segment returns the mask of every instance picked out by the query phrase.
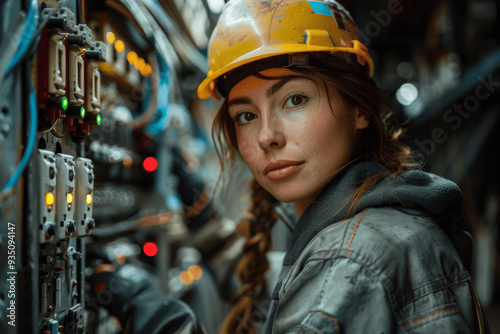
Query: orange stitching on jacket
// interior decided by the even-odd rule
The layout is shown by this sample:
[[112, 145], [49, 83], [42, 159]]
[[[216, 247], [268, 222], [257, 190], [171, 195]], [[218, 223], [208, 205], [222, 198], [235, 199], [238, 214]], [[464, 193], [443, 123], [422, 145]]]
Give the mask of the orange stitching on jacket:
[[340, 330], [337, 319], [330, 316], [326, 314], [319, 312], [315, 312], [318, 314], [334, 322], [335, 326], [337, 332], [340, 332]]
[[349, 252], [352, 245], [355, 234], [359, 224], [363, 218], [367, 210], [365, 210], [360, 218], [357, 223], [354, 229], [353, 233], [351, 237], [350, 243], [347, 251], [346, 252], [345, 256], [347, 256]]
[[453, 308], [437, 312], [422, 318], [407, 324], [400, 326], [400, 328], [403, 328], [421, 321], [428, 318], [444, 313], [456, 310], [459, 310], [459, 307], [455, 307]]

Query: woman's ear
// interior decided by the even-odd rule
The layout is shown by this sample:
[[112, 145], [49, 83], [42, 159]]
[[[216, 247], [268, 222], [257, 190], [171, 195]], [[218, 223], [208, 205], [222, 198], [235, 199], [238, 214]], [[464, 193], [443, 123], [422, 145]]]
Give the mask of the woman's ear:
[[356, 117], [355, 121], [356, 129], [359, 130], [368, 128], [370, 124], [370, 118], [368, 112], [365, 111], [358, 108], [356, 108]]

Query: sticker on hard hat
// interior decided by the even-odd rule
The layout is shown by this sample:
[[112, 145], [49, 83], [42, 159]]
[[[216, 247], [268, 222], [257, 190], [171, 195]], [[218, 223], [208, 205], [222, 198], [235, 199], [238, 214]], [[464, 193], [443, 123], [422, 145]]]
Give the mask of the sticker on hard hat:
[[326, 3], [315, 1], [308, 1], [309, 4], [313, 10], [315, 14], [319, 14], [324, 15], [333, 16], [328, 7]]

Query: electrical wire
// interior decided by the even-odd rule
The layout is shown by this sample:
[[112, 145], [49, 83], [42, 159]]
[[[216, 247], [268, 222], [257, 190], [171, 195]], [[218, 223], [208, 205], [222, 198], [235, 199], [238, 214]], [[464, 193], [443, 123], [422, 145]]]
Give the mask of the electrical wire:
[[124, 0], [118, 1], [120, 0], [110, 0], [106, 1], [107, 6], [108, 5], [113, 2], [117, 2], [120, 3], [127, 8], [130, 13], [134, 18], [138, 25], [144, 32], [147, 37], [152, 40], [154, 35], [154, 30], [150, 23], [150, 21], [145, 15], [143, 11], [135, 1]]
[[20, 12], [15, 19], [14, 23], [10, 27], [2, 41], [0, 45], [0, 50], [3, 50], [0, 53], [0, 84], [6, 76], [6, 70], [11, 60], [14, 56], [21, 39], [23, 29], [26, 22], [26, 12]]
[[24, 27], [19, 42], [19, 44], [13, 57], [7, 67], [5, 75], [6, 75], [14, 68], [20, 63], [29, 50], [33, 40], [35, 36], [35, 32], [38, 21], [38, 4], [37, 0], [31, 0], [30, 6]]
[[143, 127], [149, 123], [153, 118], [156, 112], [158, 104], [158, 91], [160, 84], [158, 76], [159, 72], [156, 60], [156, 54], [152, 53], [148, 55], [148, 61], [152, 67], [151, 80], [151, 95], [149, 100], [149, 104], [146, 111], [137, 118], [133, 120], [129, 123], [132, 129], [138, 129]]
[[53, 125], [48, 128], [49, 129], [39, 131], [36, 133], [41, 134], [47, 133], [51, 131], [55, 128], [59, 121], [59, 117], [53, 124]]
[[[145, 5], [139, 1], [133, 0], [121, 0], [120, 4], [125, 7], [139, 24], [147, 37], [152, 42], [157, 54], [158, 62], [150, 61], [152, 67], [160, 62], [166, 64], [166, 69], [158, 70], [153, 69], [151, 79], [152, 93], [149, 100], [150, 106], [146, 112], [134, 122], [130, 123], [134, 128], [141, 127], [155, 117], [151, 117], [155, 115], [160, 116], [160, 121], [154, 123], [155, 133], [160, 132], [165, 128], [159, 125], [159, 123], [164, 124], [168, 115], [168, 102], [180, 100], [182, 96], [179, 89], [180, 85], [178, 75], [182, 67], [181, 62], [172, 45], [162, 29]], [[109, 6], [118, 0], [109, 0], [105, 2]], [[160, 95], [157, 91], [158, 89], [167, 90]], [[162, 102], [158, 101], [161, 96]]]
[[142, 0], [143, 4], [147, 8], [149, 12], [163, 28], [166, 32], [171, 40], [173, 45], [176, 47], [173, 49], [180, 53], [180, 59], [188, 60], [203, 76], [208, 70], [208, 63], [207, 59], [189, 40], [182, 30], [178, 28], [177, 24], [167, 15], [157, 1], [153, 0]]
[[37, 106], [35, 93], [33, 88], [30, 83], [29, 108], [30, 123], [28, 139], [27, 143], [27, 147], [21, 160], [15, 172], [12, 176], [7, 182], [0, 193], [1, 202], [5, 199], [5, 194], [13, 190], [13, 188], [17, 183], [27, 164], [31, 156], [34, 146], [36, 140], [37, 116]]
[[64, 138], [69, 132], [69, 126], [64, 126], [64, 130], [63, 134], [59, 134], [54, 127], [52, 130], [51, 128], [50, 133], [53, 135], [58, 138]]
[[[39, 22], [38, 11], [38, 4], [36, 0], [32, 0], [32, 1], [27, 18], [25, 12], [19, 12], [16, 22], [9, 31], [0, 48], [7, 51], [0, 53], [0, 82], [29, 55], [33, 52], [34, 48], [38, 43], [42, 30], [44, 29], [51, 17], [57, 13], [57, 11], [52, 12], [50, 15], [45, 16], [42, 22]], [[60, 1], [58, 8], [63, 4]]]

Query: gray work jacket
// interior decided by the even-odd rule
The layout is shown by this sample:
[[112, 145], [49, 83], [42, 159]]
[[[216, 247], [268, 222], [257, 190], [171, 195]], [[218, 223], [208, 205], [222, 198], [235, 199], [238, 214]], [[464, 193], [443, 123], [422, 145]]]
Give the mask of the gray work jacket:
[[474, 333], [477, 322], [468, 284], [470, 277], [449, 238], [427, 212], [399, 207], [378, 207], [365, 209], [350, 219], [339, 221], [323, 229], [311, 239], [293, 264], [284, 266], [273, 294], [263, 333], [466, 333]]

